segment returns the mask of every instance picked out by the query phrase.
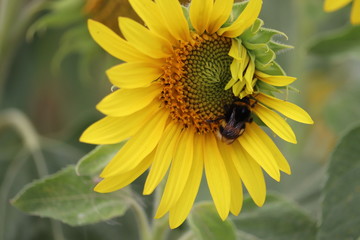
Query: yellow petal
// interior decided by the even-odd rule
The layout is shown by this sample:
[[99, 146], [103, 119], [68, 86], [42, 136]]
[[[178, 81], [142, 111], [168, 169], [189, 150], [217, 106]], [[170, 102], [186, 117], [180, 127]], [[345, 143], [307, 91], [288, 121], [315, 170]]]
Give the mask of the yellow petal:
[[330, 12], [335, 11], [345, 6], [353, 0], [325, 0], [324, 5], [324, 9], [326, 12]]
[[162, 137], [160, 140], [156, 150], [156, 152], [152, 166], [146, 180], [144, 188], [143, 194], [147, 195], [152, 193], [157, 186], [161, 181], [165, 175], [169, 167], [174, 155], [175, 149], [177, 146], [182, 127], [179, 123], [170, 122], [166, 128]]
[[230, 88], [237, 80], [238, 82], [238, 77], [240, 70], [240, 61], [234, 59], [230, 66], [231, 73], [232, 75], [232, 80], [233, 78], [235, 82], [234, 81], [231, 85], [230, 80], [227, 84], [227, 87]]
[[131, 62], [129, 63], [124, 63], [113, 67], [106, 71], [107, 75], [111, 82], [111, 83], [120, 88], [130, 89], [135, 88], [146, 87], [150, 85], [154, 81], [158, 79], [163, 73], [161, 66], [147, 62]]
[[240, 137], [238, 139], [241, 145], [249, 154], [271, 177], [277, 181], [280, 181], [280, 175], [279, 168], [276, 161], [273, 156], [269, 148], [263, 141], [254, 131], [251, 124], [247, 124], [244, 134]]
[[176, 0], [157, 0], [155, 1], [159, 8], [163, 19], [166, 19], [165, 23], [168, 29], [175, 38], [179, 40], [188, 41], [192, 38], [190, 36], [189, 27], [187, 21], [183, 13], [180, 3]]
[[253, 60], [250, 60], [248, 65], [246, 69], [246, 71], [244, 77], [246, 84], [246, 89], [248, 94], [252, 94], [253, 92], [253, 78], [255, 70], [255, 64]]
[[354, 25], [356, 25], [360, 24], [360, 0], [354, 0], [351, 12], [351, 23]]
[[283, 155], [270, 137], [255, 123], [252, 123], [251, 126], [252, 129], [256, 134], [259, 138], [261, 138], [264, 143], [270, 150], [275, 159], [280, 170], [288, 174], [291, 174], [291, 170], [289, 165], [287, 161]]
[[242, 92], [243, 88], [244, 87], [246, 83], [244, 80], [243, 72], [244, 74], [244, 69], [246, 69], [245, 79], [249, 79], [248, 82], [250, 79], [250, 86], [252, 85], [251, 80], [252, 82], [254, 67], [255, 67], [253, 62], [250, 63], [253, 65], [248, 66], [251, 58], [248, 56], [246, 48], [242, 46], [240, 41], [233, 39], [232, 40], [232, 44], [231, 48], [229, 52], [229, 56], [233, 57], [234, 59], [230, 66], [231, 74], [232, 74], [232, 78], [227, 84], [225, 87], [225, 91], [226, 90], [232, 87], [233, 87], [233, 92], [235, 96], [240, 96], [240, 92]]
[[230, 210], [232, 214], [237, 215], [240, 213], [242, 207], [243, 201], [243, 196], [242, 185], [240, 177], [235, 167], [233, 160], [233, 158], [236, 158], [235, 154], [234, 156], [233, 146], [225, 144], [221, 142], [218, 142], [218, 146], [223, 157], [227, 172], [228, 172], [231, 189], [231, 199]]
[[[127, 124], [132, 118], [128, 116], [126, 117], [105, 117], [98, 121], [94, 123], [83, 132], [80, 138], [81, 143], [82, 142], [94, 144], [112, 144], [120, 142], [136, 133], [141, 127], [138, 123], [138, 121], [142, 122], [143, 119], [136, 118], [136, 123], [133, 121], [130, 127]], [[119, 126], [126, 126], [124, 128]]]
[[[224, 89], [227, 90], [234, 86], [238, 81], [238, 79], [232, 78], [231, 78], [226, 85]], [[232, 68], [231, 66], [230, 68]], [[233, 91], [234, 93], [234, 90]]]
[[242, 59], [240, 53], [241, 46], [240, 48], [241, 42], [235, 39], [232, 39], [232, 44], [230, 49], [228, 55], [237, 60], [241, 61]]
[[154, 58], [164, 58], [170, 56], [172, 52], [172, 47], [170, 43], [166, 40], [158, 35], [155, 34], [148, 29], [143, 26], [132, 19], [120, 17], [119, 19], [119, 23], [121, 31], [125, 37], [133, 47], [147, 55]]
[[207, 133], [204, 145], [204, 161], [206, 177], [211, 195], [213, 199], [216, 208], [221, 218], [221, 219], [225, 220], [228, 215], [230, 208], [231, 196], [231, 192], [229, 178], [226, 168], [221, 155], [218, 149], [216, 140], [214, 135]]
[[313, 120], [311, 118], [308, 113], [301, 108], [294, 104], [286, 101], [285, 100], [281, 100], [265, 94], [259, 93], [256, 97], [257, 100], [269, 107], [294, 120], [302, 123], [309, 124], [313, 124]]
[[218, 30], [218, 34], [221, 35], [232, 38], [239, 36], [248, 28], [254, 23], [258, 16], [261, 10], [262, 2], [262, 0], [250, 0], [247, 5], [246, 7], [236, 20], [229, 26]]
[[293, 131], [287, 122], [281, 117], [278, 114], [262, 105], [262, 104], [258, 103], [253, 109], [254, 113], [276, 134], [283, 139], [291, 143], [296, 143], [296, 137]]
[[264, 204], [266, 195], [266, 187], [264, 177], [261, 168], [257, 162], [247, 153], [239, 143], [239, 142], [235, 141], [232, 145], [233, 145], [234, 155], [237, 157], [233, 157], [234, 164], [236, 169], [238, 173], [249, 193], [256, 205], [261, 206]]
[[157, 5], [152, 1], [150, 0], [129, 0], [130, 3], [132, 7], [145, 23], [146, 26], [151, 30], [173, 43], [175, 43], [176, 42], [164, 23], [165, 22], [163, 18], [162, 17]]
[[189, 176], [185, 187], [186, 191], [183, 192], [180, 197], [176, 204], [170, 209], [169, 214], [169, 223], [171, 228], [175, 228], [184, 222], [190, 211], [192, 207], [196, 197], [201, 181], [203, 169], [203, 136], [196, 134], [194, 138], [194, 157], [193, 162]]
[[263, 73], [259, 71], [256, 71], [255, 74], [258, 78], [259, 79], [264, 82], [274, 86], [286, 86], [290, 84], [296, 80], [296, 78], [287, 76], [274, 76]]
[[238, 81], [237, 83], [233, 85], [232, 90], [233, 90], [233, 94], [238, 97], [242, 96], [241, 95], [241, 93], [245, 85], [245, 81]]
[[96, 106], [99, 111], [106, 115], [113, 116], [126, 116], [138, 111], [144, 108], [150, 104], [156, 96], [157, 97], [161, 92], [160, 85], [156, 84], [152, 84], [151, 86], [143, 88], [129, 89], [119, 89], [107, 96]]
[[228, 55], [235, 59], [233, 60], [232, 64], [231, 62], [230, 68], [232, 76], [233, 79], [237, 80], [240, 71], [241, 69], [241, 77], [243, 69], [240, 68], [242, 60], [243, 61], [245, 60], [241, 58], [240, 51], [239, 41], [232, 39], [232, 44]]
[[137, 131], [143, 127], [144, 123], [148, 121], [153, 118], [154, 114], [159, 110], [159, 105], [153, 104], [141, 111], [135, 113], [131, 115], [124, 117], [106, 117], [96, 122], [86, 129], [80, 137], [80, 141], [83, 142], [95, 144], [111, 144], [118, 143], [134, 135]]
[[103, 178], [111, 177], [131, 170], [137, 166], [157, 145], [165, 127], [165, 124], [168, 118], [168, 112], [161, 109], [154, 117], [148, 121], [146, 125], [135, 134], [122, 148], [115, 156], [105, 168], [100, 176]]
[[169, 174], [162, 198], [161, 199], [155, 218], [159, 218], [166, 214], [173, 205], [177, 202], [181, 195], [188, 180], [189, 174], [192, 166], [193, 158], [194, 140], [193, 142], [195, 131], [189, 127], [188, 129], [184, 129], [179, 140], [178, 144], [173, 161], [172, 162]]
[[208, 33], [212, 34], [219, 30], [219, 29], [226, 21], [229, 18], [232, 8], [234, 0], [216, 0], [214, 4], [207, 28], [206, 28]]
[[140, 164], [133, 169], [129, 171], [122, 174], [117, 175], [113, 177], [103, 179], [100, 183], [98, 183], [94, 189], [94, 191], [102, 193], [106, 193], [115, 191], [120, 189], [130, 184], [148, 169], [153, 159], [154, 155], [154, 151], [146, 157], [145, 158]]
[[106, 51], [113, 56], [124, 61], [138, 61], [144, 59], [148, 59], [148, 57], [134, 48], [126, 41], [120, 37], [111, 30], [104, 25], [98, 22], [88, 19], [88, 25], [89, 31], [93, 39]]
[[[242, 60], [240, 64], [240, 69], [246, 69], [249, 64], [251, 64], [250, 61], [251, 60], [247, 52], [247, 49], [240, 44], [239, 47], [240, 48], [239, 53]], [[244, 72], [240, 71], [238, 73], [238, 77], [241, 81], [243, 78], [243, 73]]]
[[212, 12], [213, 4], [213, 0], [193, 0], [191, 1], [190, 10], [190, 18], [192, 25], [195, 29], [198, 34], [202, 34], [207, 26], [209, 21], [209, 18]]
[[243, 198], [242, 183], [240, 178], [237, 173], [235, 169], [228, 170], [236, 173], [231, 173], [230, 181], [231, 187], [231, 200], [230, 211], [233, 215], [237, 216], [240, 212], [243, 204]]

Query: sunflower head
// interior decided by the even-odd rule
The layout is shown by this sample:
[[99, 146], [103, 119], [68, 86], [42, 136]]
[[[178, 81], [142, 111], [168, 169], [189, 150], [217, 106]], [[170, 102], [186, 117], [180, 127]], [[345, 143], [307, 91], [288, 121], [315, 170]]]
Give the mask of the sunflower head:
[[260, 206], [264, 203], [266, 191], [262, 169], [276, 180], [280, 181], [280, 171], [290, 174], [290, 168], [284, 157], [270, 138], [258, 124], [263, 125], [288, 142], [296, 143], [295, 134], [282, 116], [304, 123], [312, 123], [310, 116], [296, 105], [273, 97], [274, 93], [283, 91], [295, 78], [287, 76], [275, 60], [277, 52], [290, 47], [271, 40], [273, 35], [285, 35], [275, 30], [263, 28], [263, 21], [257, 18], [261, 10], [262, 0], [253, 0], [234, 4], [232, 0], [194, 0], [186, 7], [182, 7], [177, 0], [129, 0], [130, 4], [145, 23], [146, 27], [128, 18], [119, 18], [120, 29], [125, 39], [120, 37], [100, 23], [90, 20], [89, 25], [90, 32], [96, 42], [112, 55], [124, 61], [106, 72], [110, 80], [119, 89], [103, 99], [96, 107], [107, 116], [89, 127], [82, 135], [81, 141], [97, 144], [110, 144], [129, 139], [103, 171], [101, 175], [103, 179], [94, 190], [101, 192], [109, 192], [117, 190], [129, 184], [150, 167], [143, 194], [151, 194], [168, 172], [165, 188], [155, 217], [161, 217], [169, 212], [171, 228], [177, 227], [185, 220], [195, 199], [204, 169], [211, 194], [220, 217], [225, 220], [230, 211], [237, 216], [242, 206], [242, 184], [246, 187], [254, 202]]

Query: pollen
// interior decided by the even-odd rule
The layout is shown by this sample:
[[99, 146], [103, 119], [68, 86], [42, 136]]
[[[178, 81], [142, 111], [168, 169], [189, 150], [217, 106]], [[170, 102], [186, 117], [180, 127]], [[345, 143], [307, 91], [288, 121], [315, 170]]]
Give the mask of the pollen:
[[174, 54], [168, 58], [164, 67], [164, 73], [160, 80], [163, 88], [161, 94], [161, 98], [166, 108], [170, 109], [170, 115], [174, 121], [181, 123], [186, 128], [193, 125], [198, 133], [206, 133], [218, 130], [218, 124], [212, 121], [224, 115], [224, 106], [230, 104], [234, 97], [231, 90], [225, 90], [225, 87], [231, 78], [230, 66], [233, 59], [228, 55], [232, 43], [230, 38], [223, 37], [216, 34], [211, 35], [205, 34], [200, 35], [194, 34], [191, 42], [180, 42], [178, 47], [174, 49]]

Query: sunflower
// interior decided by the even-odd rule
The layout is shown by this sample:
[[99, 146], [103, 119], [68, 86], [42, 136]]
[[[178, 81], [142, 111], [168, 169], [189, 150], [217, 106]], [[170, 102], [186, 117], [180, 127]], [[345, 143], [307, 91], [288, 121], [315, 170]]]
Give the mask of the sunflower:
[[145, 195], [152, 193], [168, 172], [167, 181], [155, 217], [159, 218], [169, 213], [170, 228], [178, 227], [187, 217], [195, 200], [204, 169], [208, 186], [216, 208], [221, 218], [225, 220], [230, 212], [235, 215], [239, 214], [243, 200], [242, 184], [259, 207], [265, 202], [266, 188], [262, 169], [276, 181], [280, 181], [280, 171], [290, 174], [289, 164], [271, 139], [258, 124], [266, 126], [285, 141], [296, 143], [296, 137], [290, 126], [279, 113], [291, 119], [308, 124], [312, 123], [310, 116], [301, 108], [289, 102], [274, 97], [274, 93], [284, 91], [296, 78], [286, 76], [280, 66], [275, 62], [276, 52], [289, 46], [272, 41], [272, 36], [283, 33], [270, 29], [262, 28], [263, 23], [258, 17], [262, 4], [262, 0], [254, 0], [234, 4], [232, 0], [193, 0], [188, 7], [182, 7], [177, 0], [129, 0], [130, 4], [145, 23], [146, 27], [128, 18], [119, 17], [119, 27], [126, 39], [121, 38], [105, 26], [92, 20], [88, 22], [90, 32], [95, 41], [110, 54], [126, 62], [108, 69], [107, 74], [111, 82], [120, 89], [107, 96], [97, 105], [97, 109], [107, 116], [87, 128], [79, 140], [94, 144], [113, 144], [129, 139], [105, 168], [99, 176], [104, 179], [94, 188], [98, 192], [111, 192], [125, 187], [150, 168], [143, 191]]
[[353, 4], [351, 12], [351, 18], [350, 16], [351, 23], [355, 25], [360, 24], [360, 0], [325, 0], [324, 5], [324, 10], [327, 12], [332, 12], [344, 7], [353, 1]]

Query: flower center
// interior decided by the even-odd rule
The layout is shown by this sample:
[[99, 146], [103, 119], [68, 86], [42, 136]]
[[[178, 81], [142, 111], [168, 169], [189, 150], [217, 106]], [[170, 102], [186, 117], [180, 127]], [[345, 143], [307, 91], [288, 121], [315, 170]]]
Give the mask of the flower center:
[[234, 96], [231, 89], [225, 91], [225, 87], [231, 78], [230, 66], [232, 62], [233, 58], [228, 55], [231, 47], [231, 39], [214, 34], [210, 36], [206, 34], [194, 35], [191, 42], [181, 43], [175, 50], [173, 55], [167, 59], [167, 63], [164, 67], [164, 74], [161, 78], [163, 89], [161, 98], [165, 105], [170, 111], [172, 119], [181, 123], [186, 127], [193, 125], [200, 134], [218, 130], [218, 124], [214, 122], [210, 121], [224, 115], [224, 106], [232, 103]]

